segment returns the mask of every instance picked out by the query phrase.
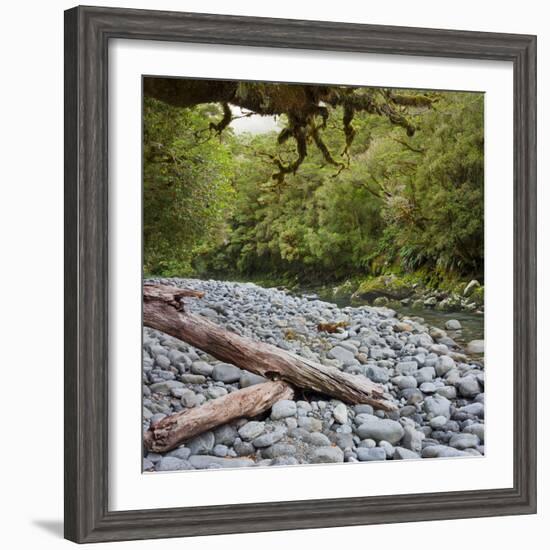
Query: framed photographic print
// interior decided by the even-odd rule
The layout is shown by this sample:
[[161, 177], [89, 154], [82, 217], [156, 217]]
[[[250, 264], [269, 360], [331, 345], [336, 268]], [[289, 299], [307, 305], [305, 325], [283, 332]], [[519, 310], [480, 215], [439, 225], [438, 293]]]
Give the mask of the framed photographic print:
[[534, 513], [536, 508], [536, 128], [535, 36], [87, 7], [65, 12], [65, 536], [76, 543]]

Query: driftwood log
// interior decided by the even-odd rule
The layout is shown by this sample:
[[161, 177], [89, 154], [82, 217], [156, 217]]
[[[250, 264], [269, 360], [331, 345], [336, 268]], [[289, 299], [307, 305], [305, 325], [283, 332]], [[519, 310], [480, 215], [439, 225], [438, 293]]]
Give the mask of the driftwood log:
[[166, 452], [176, 447], [184, 441], [195, 436], [236, 419], [244, 417], [248, 418], [256, 416], [268, 410], [279, 400], [293, 398], [294, 392], [291, 386], [282, 381], [270, 381], [232, 392], [224, 396], [212, 400], [198, 407], [182, 411], [164, 418], [148, 431], [144, 437], [144, 445], [153, 452]]
[[382, 387], [363, 376], [346, 373], [334, 367], [326, 366], [288, 352], [269, 344], [252, 340], [228, 331], [203, 317], [186, 311], [181, 298], [189, 295], [188, 290], [164, 285], [143, 285], [143, 321], [145, 326], [162, 331], [208, 353], [218, 359], [272, 380], [283, 380], [297, 387], [328, 395], [350, 404], [370, 404], [375, 408], [387, 411], [396, 410], [396, 405], [384, 391]]

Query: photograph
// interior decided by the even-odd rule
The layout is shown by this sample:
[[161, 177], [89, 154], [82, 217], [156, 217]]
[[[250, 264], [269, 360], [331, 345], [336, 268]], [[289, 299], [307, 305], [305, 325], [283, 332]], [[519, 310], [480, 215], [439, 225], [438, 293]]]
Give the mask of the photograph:
[[550, 376], [543, 376], [550, 354], [544, 343], [550, 322], [549, 272], [550, 194], [541, 183], [550, 178], [550, 155], [537, 155], [550, 134], [550, 109], [539, 108], [550, 89], [550, 31], [543, 3], [530, 0], [511, 6], [495, 2], [461, 3], [456, 10], [439, 1], [333, 2], [185, 0], [103, 0], [97, 5], [33, 1], [5, 3], [3, 28], [2, 149], [5, 153], [0, 220], [3, 243], [3, 421], [7, 429], [2, 457], [2, 539], [6, 549], [68, 550], [74, 544], [135, 550], [383, 550], [394, 544], [410, 550], [539, 550], [550, 530], [550, 476], [540, 475], [548, 442]]
[[300, 466], [333, 463], [484, 457], [485, 430], [484, 321], [484, 92], [402, 88], [376, 86], [199, 79], [143, 75], [142, 80], [142, 140], [143, 300], [142, 379], [143, 473], [235, 468]]

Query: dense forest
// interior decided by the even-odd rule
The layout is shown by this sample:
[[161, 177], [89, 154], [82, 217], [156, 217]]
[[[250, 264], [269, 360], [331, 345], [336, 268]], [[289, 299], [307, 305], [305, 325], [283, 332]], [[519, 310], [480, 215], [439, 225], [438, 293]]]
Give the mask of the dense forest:
[[[144, 270], [146, 275], [214, 277], [331, 282], [388, 273], [413, 274], [433, 280], [483, 278], [483, 149], [483, 93], [396, 91], [361, 87], [352, 101], [368, 99], [368, 108], [350, 109], [349, 91], [334, 87], [347, 101], [318, 101], [319, 110], [301, 123], [291, 111], [264, 114], [276, 118], [278, 128], [266, 133], [236, 133], [231, 123], [234, 117], [263, 114], [260, 109], [238, 112], [225, 101], [200, 101], [184, 106], [146, 95], [143, 104], [144, 236]], [[399, 92], [401, 101], [393, 101]]]

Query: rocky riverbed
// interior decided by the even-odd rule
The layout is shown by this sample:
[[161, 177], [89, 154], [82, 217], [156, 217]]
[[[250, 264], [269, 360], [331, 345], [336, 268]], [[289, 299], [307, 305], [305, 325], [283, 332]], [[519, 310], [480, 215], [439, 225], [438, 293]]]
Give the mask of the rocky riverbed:
[[[459, 344], [460, 322], [450, 319], [445, 327], [430, 327], [419, 317], [398, 317], [393, 309], [366, 306], [339, 308], [336, 304], [292, 295], [285, 291], [263, 288], [254, 284], [188, 279], [156, 279], [153, 281], [205, 291], [203, 299], [186, 299], [187, 308], [236, 333], [266, 342], [323, 364], [334, 366], [352, 374], [363, 375], [382, 385], [398, 404], [398, 411], [388, 413], [374, 410], [370, 405], [349, 405], [319, 394], [297, 390], [295, 400], [280, 401], [261, 417], [238, 420], [205, 433], [164, 454], [144, 452], [143, 471], [161, 471], [289, 465], [471, 456], [482, 456], [484, 452], [484, 386], [483, 341], [470, 342], [463, 350]], [[166, 416], [251, 385], [265, 382], [263, 378], [217, 360], [202, 351], [155, 330], [143, 328], [143, 431]], [[319, 324], [336, 324], [341, 327], [334, 333], [319, 331]]]

